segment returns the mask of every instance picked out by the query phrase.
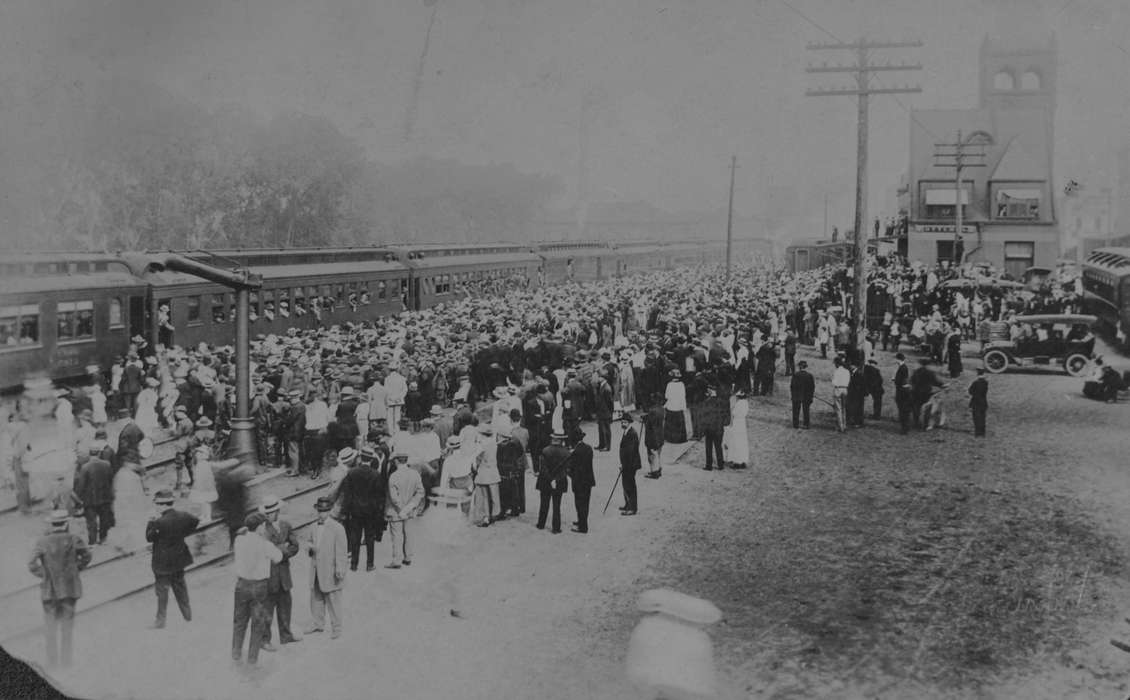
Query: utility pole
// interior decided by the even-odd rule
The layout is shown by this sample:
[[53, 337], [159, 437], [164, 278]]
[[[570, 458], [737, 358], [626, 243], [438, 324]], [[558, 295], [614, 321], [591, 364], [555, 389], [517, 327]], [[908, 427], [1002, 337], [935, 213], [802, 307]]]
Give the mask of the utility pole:
[[828, 195], [829, 194], [825, 193], [823, 198], [824, 208], [824, 215], [823, 238], [827, 239], [828, 234]]
[[726, 277], [727, 283], [730, 279], [731, 273], [732, 241], [732, 231], [734, 190], [736, 167], [736, 155], [733, 154], [731, 164], [731, 174], [729, 196], [728, 214], [726, 244]]
[[956, 143], [950, 144], [935, 144], [936, 149], [952, 149], [952, 152], [944, 150], [935, 151], [936, 167], [947, 168], [951, 167], [955, 169], [955, 227], [952, 256], [952, 260], [955, 265], [962, 264], [964, 255], [958, 256], [959, 244], [962, 240], [963, 226], [963, 208], [964, 190], [962, 184], [962, 172], [965, 168], [978, 167], [986, 167], [985, 162], [967, 162], [967, 159], [984, 159], [986, 154], [983, 150], [971, 152], [967, 151], [970, 147], [978, 147], [983, 145], [971, 139], [963, 139], [960, 129], [957, 133]]
[[921, 64], [869, 64], [870, 52], [877, 49], [922, 47], [921, 41], [892, 42], [886, 41], [871, 41], [861, 38], [854, 43], [816, 43], [807, 45], [809, 50], [854, 51], [856, 60], [855, 65], [810, 66], [805, 69], [809, 73], [853, 73], [856, 80], [855, 88], [823, 88], [806, 91], [806, 96], [858, 96], [857, 121], [857, 154], [856, 195], [854, 219], [855, 239], [854, 266], [854, 323], [857, 346], [861, 346], [866, 333], [867, 318], [866, 245], [866, 214], [869, 96], [875, 94], [921, 93], [921, 87], [904, 86], [887, 88], [870, 86], [871, 73], [882, 71], [902, 71], [921, 70]]

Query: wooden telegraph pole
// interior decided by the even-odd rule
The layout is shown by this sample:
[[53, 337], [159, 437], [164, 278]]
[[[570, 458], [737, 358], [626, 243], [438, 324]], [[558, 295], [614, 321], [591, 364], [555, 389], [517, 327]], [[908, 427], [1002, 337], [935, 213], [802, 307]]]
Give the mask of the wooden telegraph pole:
[[867, 312], [866, 251], [866, 218], [869, 96], [874, 94], [921, 93], [921, 87], [871, 87], [870, 74], [881, 71], [900, 71], [921, 70], [921, 64], [891, 64], [873, 65], [869, 63], [870, 52], [876, 49], [922, 47], [921, 41], [896, 42], [872, 41], [862, 38], [853, 43], [810, 43], [807, 48], [816, 51], [854, 51], [856, 59], [855, 65], [810, 66], [805, 69], [809, 73], [853, 73], [857, 82], [855, 88], [824, 88], [806, 91], [806, 96], [858, 96], [856, 197], [854, 219], [855, 241], [854, 264], [854, 322], [857, 346], [861, 346], [866, 333]]
[[959, 244], [962, 240], [963, 226], [963, 201], [962, 172], [965, 168], [978, 167], [986, 167], [984, 162], [968, 162], [969, 159], [985, 159], [985, 150], [971, 152], [966, 150], [972, 147], [980, 147], [981, 143], [975, 142], [973, 138], [963, 139], [960, 129], [957, 133], [956, 142], [951, 144], [934, 144], [937, 150], [934, 155], [936, 168], [955, 168], [955, 228], [953, 244], [952, 261], [954, 265], [960, 265], [965, 254], [958, 256]]
[[726, 265], [725, 272], [727, 283], [730, 279], [731, 273], [732, 241], [733, 206], [734, 194], [734, 188], [736, 168], [736, 155], [733, 154], [731, 164], [731, 174], [729, 194], [728, 214], [726, 244], [726, 252], [725, 261]]

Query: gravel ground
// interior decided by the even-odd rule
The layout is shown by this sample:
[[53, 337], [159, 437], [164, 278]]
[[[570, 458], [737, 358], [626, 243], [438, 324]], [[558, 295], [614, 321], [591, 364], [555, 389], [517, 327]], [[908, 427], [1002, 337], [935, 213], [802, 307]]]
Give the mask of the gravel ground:
[[[724, 698], [1125, 698], [1130, 657], [1109, 644], [1110, 637], [1130, 642], [1126, 556], [1130, 541], [1121, 525], [1129, 515], [1123, 438], [1130, 423], [1127, 407], [1083, 400], [1079, 381], [1053, 372], [991, 376], [989, 438], [973, 438], [964, 398], [971, 371], [951, 384], [949, 429], [901, 436], [890, 419], [841, 435], [831, 431], [831, 411], [818, 402], [812, 431], [793, 431], [788, 423], [787, 382], [779, 378], [777, 396], [754, 398], [749, 425], [755, 465], [747, 471], [704, 472], [698, 444], [658, 481], [640, 479], [640, 516], [599, 515], [616, 472], [614, 456], [598, 453], [590, 535], [534, 530], [532, 514], [488, 528], [463, 531], [456, 544], [438, 544], [425, 536], [412, 568], [349, 576], [345, 635], [333, 642], [318, 634], [266, 657], [263, 670], [251, 679], [230, 666], [228, 655], [232, 576], [226, 568], [191, 582], [197, 619], [185, 626], [171, 610], [169, 630], [145, 631], [154, 603], [146, 596], [78, 620], [79, 666], [59, 678], [85, 695], [154, 698], [278, 697], [647, 698], [622, 678], [627, 639], [638, 619], [634, 599], [648, 587], [669, 587], [713, 601], [725, 618], [710, 629]], [[295, 559], [295, 627], [307, 622], [306, 562]], [[827, 363], [810, 357], [821, 396], [829, 396]], [[449, 616], [451, 590], [458, 590], [463, 618]], [[37, 659], [38, 645], [28, 641], [10, 651]], [[571, 496], [565, 496], [565, 526], [572, 520]]]

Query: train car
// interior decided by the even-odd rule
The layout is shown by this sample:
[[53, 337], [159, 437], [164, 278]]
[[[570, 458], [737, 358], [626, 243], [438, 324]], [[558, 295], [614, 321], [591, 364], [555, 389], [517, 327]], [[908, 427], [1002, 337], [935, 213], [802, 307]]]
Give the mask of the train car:
[[[376, 317], [400, 312], [406, 306], [404, 297], [409, 287], [409, 269], [398, 261], [386, 262], [383, 254], [374, 259], [351, 262], [299, 262], [309, 258], [293, 257], [293, 263], [248, 267], [263, 278], [263, 288], [250, 294], [249, 307], [250, 331], [252, 335], [284, 334], [290, 328], [305, 329], [370, 320]], [[165, 271], [146, 275], [150, 286], [149, 309], [150, 336], [163, 345], [194, 346], [202, 342], [226, 346], [234, 342], [236, 310], [234, 292], [224, 287], [184, 273]]]
[[1081, 271], [1084, 295], [1084, 304], [1087, 311], [1099, 318], [1104, 330], [1113, 333], [1121, 333], [1121, 344], [1124, 349], [1128, 347], [1126, 335], [1130, 335], [1130, 247], [1107, 247], [1093, 250], [1083, 262]]
[[542, 268], [539, 273], [542, 284], [558, 284], [568, 281], [589, 281], [606, 278], [615, 274], [615, 256], [608, 244], [595, 241], [550, 242], [537, 244], [533, 249], [543, 260]]
[[[107, 366], [115, 356], [126, 353], [132, 336], [144, 332], [146, 285], [122, 268], [101, 259], [96, 266], [87, 261], [37, 261], [28, 269], [45, 271], [28, 274], [13, 274], [15, 262], [10, 259], [5, 262], [7, 273], [0, 276], [0, 389], [7, 391], [19, 387], [26, 379], [44, 377], [58, 380], [83, 375], [88, 365]], [[85, 272], [59, 272], [79, 265], [85, 268]], [[46, 271], [49, 264], [54, 272]]]
[[666, 246], [650, 241], [642, 241], [618, 244], [612, 250], [612, 263], [614, 267], [614, 276], [619, 277], [667, 269], [669, 262], [668, 252]]
[[827, 265], [848, 263], [854, 254], [854, 244], [848, 241], [811, 240], [792, 244], [786, 248], [786, 266], [789, 272], [796, 273], [818, 269]]
[[474, 293], [493, 281], [509, 286], [536, 287], [539, 283], [539, 270], [543, 264], [542, 257], [531, 251], [529, 246], [520, 244], [466, 245], [434, 244], [430, 245], [392, 246], [400, 262], [410, 270], [408, 291], [405, 300], [407, 307], [413, 310], [425, 309], [448, 300], [460, 298], [466, 293]]

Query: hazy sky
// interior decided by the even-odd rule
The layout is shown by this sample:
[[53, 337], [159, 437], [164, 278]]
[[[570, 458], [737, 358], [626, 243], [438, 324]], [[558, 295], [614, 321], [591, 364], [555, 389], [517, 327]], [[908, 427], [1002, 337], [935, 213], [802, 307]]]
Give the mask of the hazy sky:
[[560, 201], [569, 202], [577, 179], [578, 141], [582, 96], [589, 95], [589, 186], [594, 200], [646, 200], [665, 209], [710, 209], [725, 206], [730, 153], [739, 156], [737, 208], [754, 216], [769, 206], [812, 204], [808, 214], [822, 218], [822, 194], [830, 193], [834, 220], [850, 220], [854, 181], [855, 106], [852, 98], [804, 98], [804, 88], [834, 83], [836, 76], [806, 76], [805, 62], [835, 59], [835, 54], [806, 52], [806, 42], [870, 37], [923, 39], [925, 47], [888, 54], [923, 63], [923, 72], [880, 76], [881, 84], [920, 83], [923, 93], [873, 100], [869, 212], [887, 214], [891, 190], [907, 164], [908, 107], [974, 107], [977, 97], [977, 51], [984, 34], [1054, 29], [1060, 52], [1055, 185], [1071, 177], [1097, 187], [1113, 176], [1113, 147], [1126, 142], [1125, 114], [1130, 114], [1130, 50], [1119, 45], [1130, 32], [1130, 3], [1125, 0], [801, 0], [487, 0], [437, 0], [412, 141], [405, 141], [405, 122], [431, 7], [421, 0], [5, 0], [0, 10], [0, 111], [46, 87], [87, 90], [92, 76], [124, 75], [153, 81], [210, 109], [235, 104], [266, 118], [284, 110], [326, 115], [381, 161], [421, 154], [478, 163], [512, 163], [521, 170], [558, 175], [567, 189]]

